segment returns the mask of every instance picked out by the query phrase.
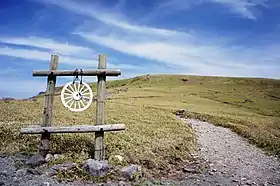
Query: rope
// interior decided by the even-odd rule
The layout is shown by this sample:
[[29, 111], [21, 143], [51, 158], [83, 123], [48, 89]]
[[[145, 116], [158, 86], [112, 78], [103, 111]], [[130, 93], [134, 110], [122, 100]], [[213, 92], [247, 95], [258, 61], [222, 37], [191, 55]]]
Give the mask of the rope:
[[73, 85], [77, 79], [78, 80], [79, 80], [78, 75], [78, 69], [76, 69], [74, 73], [74, 76], [77, 76], [73, 78]]
[[80, 84], [82, 84], [83, 71], [84, 70], [80, 69], [81, 77]]

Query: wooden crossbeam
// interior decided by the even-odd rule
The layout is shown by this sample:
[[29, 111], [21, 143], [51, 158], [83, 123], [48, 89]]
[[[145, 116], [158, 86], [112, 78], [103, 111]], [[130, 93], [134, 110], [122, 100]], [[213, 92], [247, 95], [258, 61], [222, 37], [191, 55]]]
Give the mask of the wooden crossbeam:
[[23, 134], [35, 134], [54, 133], [87, 133], [104, 131], [116, 131], [125, 130], [125, 124], [113, 124], [109, 125], [94, 125], [96, 126], [91, 125], [87, 125], [71, 126], [57, 126], [47, 127], [43, 127], [37, 126], [39, 127], [33, 127], [21, 128], [20, 133]]
[[84, 70], [83, 69], [82, 74], [80, 70], [77, 71], [73, 70], [45, 70], [41, 71], [37, 70], [33, 71], [32, 70], [33, 76], [47, 76], [51, 75], [56, 76], [73, 76], [77, 75], [90, 76], [96, 76], [100, 75], [109, 76], [117, 76], [121, 75], [121, 71], [119, 70], [113, 70], [103, 69], [100, 69], [96, 70]]

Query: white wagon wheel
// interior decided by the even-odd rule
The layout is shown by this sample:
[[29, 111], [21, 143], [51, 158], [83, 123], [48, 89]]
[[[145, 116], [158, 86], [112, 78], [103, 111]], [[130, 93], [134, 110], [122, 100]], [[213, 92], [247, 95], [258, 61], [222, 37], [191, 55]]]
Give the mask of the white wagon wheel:
[[83, 82], [79, 82], [75, 81], [77, 82], [70, 82], [66, 84], [63, 88], [61, 92], [61, 100], [64, 106], [70, 110], [74, 112], [80, 112], [85, 110], [91, 105], [93, 98], [93, 93], [90, 86], [87, 83]]

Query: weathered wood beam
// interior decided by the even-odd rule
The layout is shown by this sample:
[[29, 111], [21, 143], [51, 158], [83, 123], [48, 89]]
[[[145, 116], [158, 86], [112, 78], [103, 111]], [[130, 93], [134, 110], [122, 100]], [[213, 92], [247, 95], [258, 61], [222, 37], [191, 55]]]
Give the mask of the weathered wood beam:
[[37, 126], [39, 127], [33, 127], [21, 128], [20, 133], [23, 134], [34, 134], [53, 133], [87, 133], [105, 131], [114, 131], [125, 130], [125, 124], [112, 124], [110, 125], [88, 125], [70, 126], [57, 126], [47, 127], [43, 127]]
[[117, 76], [121, 75], [121, 71], [119, 70], [113, 70], [103, 69], [100, 69], [96, 70], [84, 70], [83, 69], [82, 74], [80, 70], [77, 71], [73, 70], [54, 70], [46, 71], [48, 70], [42, 71], [36, 70], [32, 71], [34, 77], [35, 76], [48, 76], [51, 74], [54, 76], [73, 76], [77, 75], [90, 76], [96, 76], [100, 75], [109, 76]]
[[[47, 84], [47, 88], [45, 96], [45, 103], [43, 113], [43, 120], [42, 127], [50, 127], [52, 122], [53, 106], [55, 89], [56, 81], [56, 76], [54, 76], [51, 74], [48, 75]], [[51, 134], [46, 132], [42, 134], [41, 139], [39, 146], [39, 153], [44, 157], [46, 156], [51, 149], [50, 135]], [[57, 70], [59, 59], [60, 58], [56, 55], [51, 55], [50, 68], [49, 70]]]
[[[104, 108], [105, 104], [104, 105], [106, 86], [106, 76], [102, 74], [97, 76], [97, 92], [96, 111], [96, 125], [104, 125], [105, 123], [105, 112]], [[103, 160], [105, 159], [105, 155], [104, 136], [104, 132], [102, 131], [95, 133], [94, 158], [96, 160]], [[107, 64], [107, 60], [105, 55], [99, 55], [99, 58], [98, 69], [102, 69], [102, 70], [106, 69]]]

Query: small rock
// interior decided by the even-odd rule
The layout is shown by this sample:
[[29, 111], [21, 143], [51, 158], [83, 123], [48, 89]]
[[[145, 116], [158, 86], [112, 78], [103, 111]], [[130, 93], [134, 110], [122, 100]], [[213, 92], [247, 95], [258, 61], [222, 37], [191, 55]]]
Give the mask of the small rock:
[[248, 181], [247, 180], [246, 185], [250, 185], [251, 186], [252, 184], [252, 182]]
[[30, 158], [25, 161], [25, 164], [30, 166], [33, 167], [41, 165], [45, 163], [46, 163], [46, 161], [44, 157], [39, 154], [35, 154], [37, 155], [34, 155]]
[[86, 160], [83, 166], [83, 168], [90, 174], [88, 175], [95, 176], [103, 176], [107, 174], [109, 170], [109, 166], [107, 161], [98, 161], [93, 159], [90, 159]]
[[51, 169], [46, 170], [44, 174], [50, 177], [55, 176], [57, 174], [57, 170], [56, 172], [55, 170], [50, 168]]
[[48, 182], [43, 182], [42, 186], [50, 186], [52, 185]]
[[217, 169], [213, 169], [212, 172], [217, 172]]
[[109, 182], [102, 184], [100, 185], [105, 186], [118, 186], [118, 183], [109, 181]]
[[214, 173], [213, 172], [209, 172], [210, 175], [214, 175]]
[[140, 171], [140, 167], [136, 165], [132, 165], [124, 167], [121, 169], [123, 177], [130, 180], [133, 180], [134, 176], [134, 174], [138, 171]]
[[227, 172], [225, 171], [221, 171], [222, 174], [227, 174]]
[[46, 162], [50, 162], [51, 161], [54, 159], [54, 156], [50, 154], [47, 154], [45, 158]]
[[118, 182], [118, 186], [126, 186], [128, 184], [124, 183], [126, 182], [120, 181]]
[[59, 154], [54, 154], [53, 157], [55, 160], [58, 159], [62, 158], [64, 156]]
[[71, 169], [75, 167], [76, 166], [78, 165], [75, 163], [62, 163], [64, 164], [59, 164], [52, 166], [52, 169], [58, 171], [66, 171]]
[[119, 155], [115, 155], [114, 158], [116, 160], [119, 162], [121, 162], [125, 159], [123, 157]]
[[1, 173], [0, 171], [0, 176], [8, 177], [7, 171], [2, 171]]
[[238, 182], [238, 180], [236, 179], [231, 180], [234, 182]]
[[145, 181], [143, 184], [143, 186], [154, 186], [154, 184], [150, 181]]
[[177, 115], [182, 115], [186, 113], [186, 110], [185, 109], [181, 109], [177, 111], [176, 114]]
[[241, 178], [241, 182], [242, 181], [248, 180], [245, 178]]
[[42, 173], [42, 172], [36, 169], [29, 168], [28, 167], [27, 172], [34, 175], [41, 175]]
[[21, 177], [25, 176], [27, 172], [27, 168], [23, 168], [25, 169], [20, 169], [16, 171], [16, 175], [17, 177]]
[[197, 173], [197, 170], [194, 168], [190, 168], [184, 167], [183, 170], [183, 172], [190, 173]]

